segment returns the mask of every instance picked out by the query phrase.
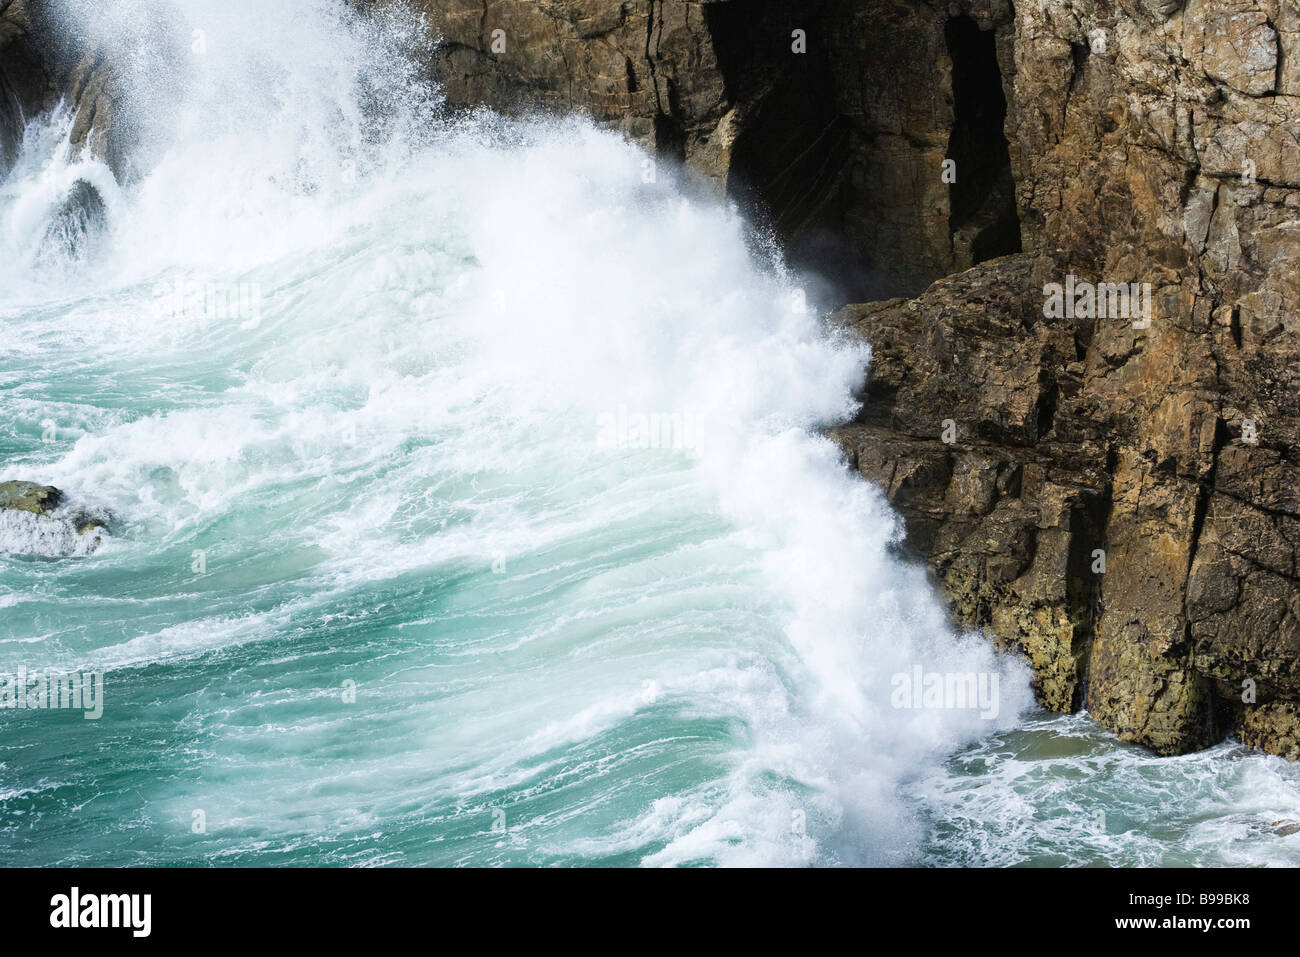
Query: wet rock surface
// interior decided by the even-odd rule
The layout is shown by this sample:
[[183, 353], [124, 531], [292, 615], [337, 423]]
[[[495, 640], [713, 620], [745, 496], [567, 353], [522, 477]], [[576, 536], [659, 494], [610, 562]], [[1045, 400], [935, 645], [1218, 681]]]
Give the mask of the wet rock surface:
[[0, 553], [19, 556], [51, 558], [83, 557], [92, 554], [108, 539], [110, 518], [105, 511], [70, 502], [58, 488], [25, 481], [0, 481]]
[[[778, 4], [561, 2], [533, 5], [432, 0], [425, 4], [447, 38], [440, 71], [453, 102], [577, 107], [618, 126], [664, 155], [675, 156], [770, 217], [796, 260], [827, 271], [845, 298], [917, 295], [845, 308], [837, 319], [870, 339], [875, 351], [863, 419], [834, 432], [858, 470], [882, 485], [908, 521], [908, 547], [930, 563], [961, 622], [980, 625], [1033, 661], [1040, 701], [1058, 711], [1085, 707], [1107, 727], [1166, 754], [1196, 749], [1232, 732], [1254, 746], [1296, 757], [1299, 695], [1300, 351], [1296, 326], [1300, 285], [1300, 12], [1281, 0], [1056, 0], [1044, 4], [903, 2]], [[1078, 282], [1150, 284], [1150, 323], [1141, 329], [1123, 315], [1044, 316], [1044, 286]], [[999, 104], [985, 79], [972, 106], [966, 92], [993, 68], [1003, 95]], [[987, 116], [997, 116], [1008, 152], [1004, 167]], [[997, 192], [1011, 196], [1016, 237], [1006, 240], [1006, 213]], [[956, 183], [941, 180], [942, 160], [957, 157]], [[792, 32], [805, 30], [806, 54], [791, 51]], [[492, 30], [505, 30], [506, 49], [492, 53]]]
[[90, 146], [121, 176], [126, 170], [127, 125], [116, 109], [119, 93], [117, 79], [101, 51], [82, 48], [78, 39], [55, 27], [49, 0], [0, 0], [0, 173], [6, 172], [17, 156], [25, 122], [63, 102], [73, 115], [70, 143], [75, 148]]

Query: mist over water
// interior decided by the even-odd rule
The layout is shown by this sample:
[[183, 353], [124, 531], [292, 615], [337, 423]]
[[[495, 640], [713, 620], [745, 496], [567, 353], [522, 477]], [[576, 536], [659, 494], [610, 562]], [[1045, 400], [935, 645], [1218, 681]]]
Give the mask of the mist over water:
[[[125, 65], [122, 118], [133, 146], [120, 182], [102, 162], [68, 147], [68, 116], [34, 117], [0, 199], [0, 478], [44, 481], [115, 516], [116, 537], [88, 559], [43, 561], [0, 554], [0, 670], [104, 671], [104, 713], [0, 711], [0, 864], [833, 864], [1147, 861], [1168, 854], [1210, 864], [1224, 851], [1204, 836], [1243, 814], [1240, 854], [1265, 863], [1296, 854], [1297, 839], [1257, 823], [1300, 816], [1294, 769], [1275, 759], [1220, 753], [1161, 763], [1065, 719], [1032, 718], [1027, 669], [979, 636], [954, 633], [922, 572], [894, 556], [902, 528], [877, 489], [853, 477], [817, 428], [852, 417], [868, 349], [830, 334], [792, 276], [732, 209], [633, 145], [580, 119], [446, 118], [415, 65], [426, 31], [397, 12], [368, 21], [327, 0], [98, 3], [62, 0], [64, 22]], [[1086, 842], [1091, 807], [1188, 777], [1214, 779], [1188, 801], [1189, 830], [1132, 817], [1145, 842]], [[895, 707], [893, 677], [916, 669], [997, 679], [996, 709]], [[90, 217], [60, 217], [78, 182], [99, 197]], [[1265, 781], [1272, 805], [1232, 810]]]

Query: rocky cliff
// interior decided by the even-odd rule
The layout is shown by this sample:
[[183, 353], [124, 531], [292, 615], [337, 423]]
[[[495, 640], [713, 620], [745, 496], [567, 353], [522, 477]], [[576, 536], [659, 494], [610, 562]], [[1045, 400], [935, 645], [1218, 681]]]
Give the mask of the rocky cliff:
[[[1300, 13], [1284, 3], [1103, 4], [1077, 2], [1022, 8], [1013, 22], [1013, 67], [1006, 71], [1007, 125], [1024, 247], [1034, 251], [939, 282], [917, 300], [851, 307], [842, 316], [879, 346], [864, 420], [838, 434], [863, 473], [887, 484], [960, 614], [1030, 655], [1042, 702], [1061, 711], [1082, 706], [1124, 737], [1172, 754], [1204, 746], [1229, 732], [1268, 751], [1299, 757], [1300, 649], [1300, 342], [1297, 338], [1300, 247]], [[1151, 311], [1145, 322], [1094, 308], [1072, 318], [1045, 316], [1045, 285], [1078, 281], [1151, 284]], [[956, 441], [943, 443], [943, 419], [956, 424]]]
[[[862, 417], [832, 432], [855, 469], [881, 484], [907, 521], [908, 547], [928, 561], [961, 622], [979, 626], [1032, 661], [1039, 700], [1054, 710], [1086, 709], [1121, 736], [1169, 754], [1200, 748], [1229, 734], [1274, 753], [1300, 758], [1300, 274], [1300, 13], [1290, 0], [950, 0], [416, 0], [442, 39], [432, 66], [452, 107], [582, 110], [639, 140], [665, 160], [682, 162], [772, 226], [796, 263], [822, 279], [821, 298], [849, 302], [836, 320], [868, 337], [875, 351]], [[111, 102], [111, 81], [95, 61], [41, 46], [37, 0], [0, 0], [4, 128], [63, 91], [90, 136]]]
[[[1033, 661], [1040, 701], [1057, 711], [1084, 708], [1122, 736], [1170, 754], [1200, 748], [1230, 733], [1269, 751], [1300, 757], [1300, 340], [1300, 11], [1282, 0], [1051, 0], [1015, 5], [1003, 0], [815, 0], [799, 5], [775, 2], [429, 0], [424, 4], [444, 39], [437, 70], [452, 103], [583, 109], [696, 169], [776, 227], [796, 262], [818, 272], [844, 298], [916, 297], [849, 306], [837, 318], [871, 340], [876, 353], [862, 419], [834, 432], [858, 471], [881, 484], [906, 518], [910, 547], [929, 560], [960, 621], [980, 626]], [[1138, 284], [1137, 298], [1051, 309], [1045, 287]]]
[[114, 122], [117, 112], [113, 104], [118, 93], [112, 68], [98, 52], [82, 49], [75, 40], [53, 26], [46, 0], [0, 0], [0, 173], [7, 171], [14, 161], [27, 121], [63, 101], [74, 116], [70, 139], [74, 148], [90, 143], [120, 174], [126, 145], [123, 124]]
[[[668, 158], [684, 161], [776, 228], [793, 262], [825, 280], [827, 296], [845, 301], [919, 293], [932, 280], [990, 256], [1021, 249], [1007, 144], [1002, 130], [1006, 108], [999, 64], [1012, 69], [1010, 4], [965, 3], [962, 16], [949, 17], [943, 5], [885, 0], [840, 0], [713, 2], [578, 0], [419, 0], [442, 41], [436, 68], [445, 92], [454, 105], [490, 104], [497, 108], [579, 108], [629, 133]], [[952, 154], [964, 169], [955, 189], [940, 179], [941, 163]]]

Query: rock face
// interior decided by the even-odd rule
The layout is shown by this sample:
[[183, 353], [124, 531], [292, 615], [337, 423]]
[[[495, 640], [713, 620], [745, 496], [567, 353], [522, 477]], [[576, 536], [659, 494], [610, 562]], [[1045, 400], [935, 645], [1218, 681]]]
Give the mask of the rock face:
[[[833, 432], [855, 468], [885, 488], [906, 519], [909, 547], [929, 561], [961, 622], [980, 626], [1033, 661], [1039, 700], [1058, 711], [1085, 708], [1119, 735], [1166, 753], [1188, 752], [1233, 733], [1252, 746], [1300, 758], [1300, 139], [1300, 9], [1289, 0], [810, 0], [415, 0], [443, 40], [432, 65], [451, 107], [584, 111], [642, 142], [664, 160], [682, 162], [772, 227], [795, 264], [821, 275], [821, 301], [856, 302], [837, 317], [872, 341], [874, 358], [862, 417]], [[12, 153], [14, 117], [71, 90], [85, 134], [110, 151], [112, 80], [100, 63], [62, 53], [42, 27], [40, 0], [0, 0], [0, 143]], [[386, 0], [349, 0], [368, 9]]]
[[[843, 300], [918, 293], [932, 280], [981, 260], [1020, 249], [1003, 117], [1005, 106], [999, 68], [1012, 69], [1010, 2], [958, 2], [962, 17], [949, 18], [947, 2], [812, 0], [798, 5], [779, 0], [681, 2], [677, 0], [420, 0], [443, 41], [435, 68], [450, 104], [520, 110], [531, 108], [580, 109], [621, 129], [667, 158], [684, 161], [771, 224], [792, 261], [826, 281], [826, 296]], [[962, 168], [954, 189], [940, 179], [941, 163], [953, 154]]]
[[61, 503], [63, 496], [59, 489], [49, 486], [42, 486], [35, 483], [22, 481], [0, 482], [0, 508], [26, 512], [38, 515], [46, 515], [53, 511]]
[[25, 122], [64, 100], [74, 115], [70, 141], [75, 148], [91, 144], [119, 174], [124, 169], [125, 133], [120, 123], [115, 124], [114, 103], [118, 89], [110, 66], [100, 56], [76, 48], [74, 41], [53, 28], [46, 0], [0, 0], [0, 175], [7, 171], [16, 157]]
[[[1170, 754], [1205, 746], [1230, 732], [1264, 749], [1297, 757], [1296, 666], [1300, 657], [1297, 492], [1300, 487], [1293, 437], [1272, 438], [1233, 419], [1243, 408], [1265, 420], [1259, 397], [1235, 391], [1229, 370], [1251, 368], [1228, 328], [1192, 326], [1192, 315], [1154, 313], [1150, 329], [1133, 331], [1130, 323], [1045, 317], [1035, 275], [1044, 261], [1028, 254], [996, 260], [937, 283], [920, 298], [846, 307], [836, 318], [872, 341], [875, 356], [860, 420], [832, 432], [856, 469], [882, 486], [906, 519], [909, 546], [928, 559], [960, 620], [979, 625], [1033, 662], [1037, 697], [1049, 708], [1066, 711], [1083, 707], [1122, 736]], [[1295, 408], [1274, 404], [1266, 412], [1274, 428], [1296, 429]], [[1294, 379], [1258, 385], [1294, 402]]]
[[24, 481], [0, 482], [0, 553], [26, 556], [55, 558], [84, 556], [93, 552], [103, 544], [108, 534], [106, 514], [67, 504], [64, 494], [57, 488]]
[[[846, 307], [836, 318], [872, 343], [874, 359], [860, 420], [830, 433], [845, 449], [854, 468], [881, 485], [906, 520], [909, 548], [928, 557], [960, 620], [987, 626], [1001, 641], [1024, 652], [1033, 664], [1038, 698], [1051, 709], [1072, 710], [1080, 706], [1099, 597], [1092, 556], [1109, 512], [1108, 447], [1104, 430], [1067, 428], [1069, 397], [1083, 385], [1071, 323], [1047, 321], [1031, 286], [1033, 258], [1024, 254], [996, 260], [937, 283], [919, 298]], [[1041, 372], [1061, 368], [1059, 381]]]
[[[1167, 753], [1192, 750], [1230, 733], [1269, 751], [1300, 758], [1300, 327], [1300, 151], [1300, 12], [1288, 3], [1200, 3], [1165, 11], [1077, 1], [1018, 8], [1007, 124], [1025, 248], [1035, 251], [938, 283], [916, 301], [852, 307], [842, 315], [878, 347], [864, 420], [838, 433], [861, 471], [887, 485], [963, 620], [984, 625], [1034, 661], [1040, 699], [1059, 711], [1083, 706], [1119, 735]], [[1072, 274], [1079, 281], [1152, 284], [1150, 326], [1107, 310], [1068, 319], [1044, 316], [1047, 283], [1065, 284]], [[956, 423], [957, 442], [942, 444], [942, 419]]]
[[[424, 4], [445, 39], [437, 69], [452, 104], [583, 109], [687, 164], [768, 217], [797, 263], [819, 269], [847, 299], [922, 295], [846, 308], [838, 318], [871, 340], [875, 353], [862, 419], [834, 432], [861, 473], [881, 483], [907, 519], [910, 547], [928, 559], [961, 621], [982, 626], [1033, 661], [1040, 701], [1057, 711], [1084, 708], [1122, 736], [1170, 754], [1202, 747], [1230, 733], [1266, 750], [1300, 757], [1300, 270], [1300, 10], [1281, 0], [1053, 0], [1013, 5], [997, 0], [772, 3], [763, 2], [429, 0]], [[1138, 284], [1138, 297], [1044, 315], [1048, 284], [1078, 289], [1085, 283]], [[1124, 312], [1149, 287], [1149, 322]], [[956, 160], [956, 183], [941, 177], [944, 159]]]

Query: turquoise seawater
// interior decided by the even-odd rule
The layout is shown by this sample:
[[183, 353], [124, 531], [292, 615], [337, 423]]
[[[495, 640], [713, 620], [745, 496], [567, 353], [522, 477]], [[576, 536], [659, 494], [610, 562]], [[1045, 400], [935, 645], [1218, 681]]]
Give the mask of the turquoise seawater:
[[[1293, 766], [1228, 745], [1181, 759], [1156, 759], [1074, 718], [1035, 713], [1023, 664], [994, 654], [984, 636], [955, 634], [921, 571], [896, 559], [899, 524], [879, 492], [851, 475], [818, 428], [852, 417], [869, 349], [831, 335], [778, 255], [712, 192], [585, 120], [437, 119], [437, 95], [403, 56], [422, 36], [418, 23], [358, 21], [333, 2], [62, 3], [63, 18], [116, 51], [153, 51], [126, 77], [123, 109], [138, 133], [133, 172], [122, 177], [68, 145], [68, 116], [35, 117], [0, 194], [0, 478], [46, 482], [113, 516], [111, 541], [87, 558], [30, 557], [0, 539], [0, 672], [102, 673], [103, 716], [72, 710], [0, 709], [0, 865], [1284, 864], [1300, 862], [1300, 777]], [[894, 679], [915, 669], [996, 680], [996, 708], [896, 708]], [[94, 185], [105, 206], [101, 224], [71, 238], [49, 228], [78, 180]]]

